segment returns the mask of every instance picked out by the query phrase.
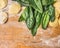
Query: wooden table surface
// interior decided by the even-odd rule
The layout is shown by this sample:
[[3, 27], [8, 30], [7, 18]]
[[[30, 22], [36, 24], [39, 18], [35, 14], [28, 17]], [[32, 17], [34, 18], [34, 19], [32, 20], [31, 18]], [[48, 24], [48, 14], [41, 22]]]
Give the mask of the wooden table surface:
[[[48, 48], [48, 47], [52, 47], [53, 48], [53, 47], [60, 47], [59, 45], [60, 45], [60, 41], [59, 44], [58, 44], [58, 42], [60, 39], [59, 35], [60, 35], [60, 28], [55, 28], [55, 29], [47, 29], [47, 30], [44, 30], [40, 28], [38, 29], [38, 32], [37, 35], [34, 37], [31, 35], [31, 32], [28, 29], [25, 23], [22, 22], [18, 22], [18, 18], [20, 18], [18, 16], [9, 17], [8, 22], [5, 24], [0, 25], [0, 48]], [[45, 40], [48, 40], [47, 42], [50, 41], [47, 46], [47, 43], [45, 43]], [[49, 38], [50, 40], [48, 40]], [[53, 44], [53, 46], [51, 44]], [[58, 44], [57, 46], [56, 44]], [[40, 43], [40, 42], [42, 42]], [[50, 42], [52, 42], [50, 43]], [[41, 44], [42, 43], [42, 45]], [[53, 30], [53, 31], [52, 30]], [[39, 43], [40, 43], [40, 44]]]

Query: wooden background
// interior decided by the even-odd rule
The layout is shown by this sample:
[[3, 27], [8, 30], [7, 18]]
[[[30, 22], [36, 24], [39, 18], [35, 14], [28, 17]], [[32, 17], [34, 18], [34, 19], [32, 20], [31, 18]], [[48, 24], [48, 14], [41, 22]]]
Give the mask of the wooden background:
[[0, 25], [0, 48], [41, 48], [39, 47], [44, 48], [48, 48], [48, 47], [52, 48], [50, 47], [55, 48], [59, 48], [60, 46], [60, 27], [54, 28], [49, 28], [46, 30], [41, 29], [41, 27], [39, 27], [37, 34], [35, 37], [32, 36], [30, 31], [28, 29], [25, 23], [21, 22], [18, 22], [18, 18], [20, 17], [16, 16], [12, 16], [14, 17], [9, 17], [9, 19], [7, 23], [5, 24]]

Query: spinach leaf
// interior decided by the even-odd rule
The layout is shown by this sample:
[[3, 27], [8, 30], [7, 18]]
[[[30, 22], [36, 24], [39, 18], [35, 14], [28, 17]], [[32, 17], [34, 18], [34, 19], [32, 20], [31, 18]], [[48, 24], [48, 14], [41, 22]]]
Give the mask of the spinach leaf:
[[19, 20], [19, 22], [24, 21], [26, 20], [29, 15], [28, 14], [28, 8], [27, 6], [19, 18], [18, 22]]
[[52, 21], [52, 23], [55, 19], [55, 9], [51, 4], [48, 8], [48, 13], [50, 17], [50, 21]]
[[24, 6], [29, 6], [29, 4], [28, 0], [14, 0], [12, 1], [17, 1], [19, 3]]
[[43, 7], [44, 6], [45, 6], [53, 4], [53, 3], [57, 1], [55, 0], [42, 0]]
[[41, 13], [43, 13], [43, 10], [41, 0], [29, 0], [29, 2], [30, 6], [31, 6], [36, 10]]
[[31, 30], [32, 35], [35, 36], [37, 32], [37, 30], [41, 23], [41, 17], [42, 17], [40, 13], [38, 12], [36, 17], [35, 15], [35, 21], [36, 19], [35, 24], [34, 28]]
[[45, 29], [48, 27], [48, 24], [50, 20], [50, 15], [49, 17], [48, 11], [47, 11], [43, 13], [42, 18], [42, 28]]
[[34, 25], [34, 18], [33, 14], [32, 7], [29, 7], [29, 13], [28, 11], [29, 15], [26, 20], [26, 24], [29, 29], [32, 29]]

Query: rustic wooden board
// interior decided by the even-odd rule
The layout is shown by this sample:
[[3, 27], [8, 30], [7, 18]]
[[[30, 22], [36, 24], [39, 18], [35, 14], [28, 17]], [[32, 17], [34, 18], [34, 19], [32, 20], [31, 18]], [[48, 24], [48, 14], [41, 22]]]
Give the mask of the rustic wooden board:
[[18, 20], [19, 16], [9, 16], [8, 22], [4, 24], [1, 25], [0, 23], [0, 48], [50, 48], [48, 47], [53, 48], [60, 48], [60, 27], [54, 28], [49, 27], [47, 30], [43, 30], [40, 26], [39, 28], [36, 36], [34, 37], [32, 36], [30, 31], [28, 29], [25, 23], [23, 22], [18, 22]]
[[[56, 46], [54, 45], [54, 42], [55, 44], [58, 44], [58, 40], [60, 40], [60, 39], [59, 39], [60, 37], [59, 36], [60, 35], [60, 28], [57, 27], [57, 28], [49, 28], [46, 30], [41, 29], [41, 27], [38, 29], [38, 32], [37, 35], [34, 37], [32, 36], [25, 23], [22, 22], [18, 22], [18, 18], [19, 18], [18, 16], [9, 17], [9, 19], [8, 22], [5, 24], [0, 25], [0, 48], [30, 48], [30, 47], [33, 48], [33, 47], [36, 47], [37, 48], [37, 47], [41, 47], [41, 44], [42, 44], [42, 48], [43, 46], [49, 47], [49, 46], [51, 44], [50, 42], [52, 42], [53, 46]], [[48, 43], [48, 46], [47, 46], [47, 43], [45, 43], [45, 41], [46, 39], [50, 39], [47, 42], [50, 40], [52, 40]], [[45, 43], [45, 45], [43, 45]], [[52, 47], [51, 45], [50, 47]], [[54, 40], [55, 37], [55, 40]], [[55, 41], [57, 41], [55, 42]], [[58, 45], [57, 46], [58, 47]], [[53, 39], [53, 40], [52, 39]], [[53, 42], [52, 41], [53, 41]], [[59, 44], [60, 45], [60, 44]], [[60, 47], [60, 46], [59, 47]]]

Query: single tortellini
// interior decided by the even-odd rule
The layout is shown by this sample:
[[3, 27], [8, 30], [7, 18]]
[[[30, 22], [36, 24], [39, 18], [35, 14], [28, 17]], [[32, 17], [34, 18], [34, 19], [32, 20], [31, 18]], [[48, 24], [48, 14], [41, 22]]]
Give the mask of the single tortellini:
[[13, 15], [18, 14], [21, 9], [21, 5], [18, 3], [14, 2], [10, 4], [8, 11], [8, 13]]
[[8, 2], [8, 0], [0, 0], [0, 10], [6, 6], [7, 6]]
[[57, 9], [55, 9], [55, 17], [58, 18], [59, 18], [59, 13]]
[[4, 24], [7, 20], [8, 18], [8, 14], [5, 12], [0, 12], [0, 24]]
[[59, 21], [59, 27], [60, 25], [60, 17], [59, 19], [58, 23]]
[[57, 1], [54, 5], [54, 6], [58, 11], [60, 14], [60, 1]]
[[58, 18], [56, 18], [54, 22], [49, 21], [51, 22], [49, 22], [49, 26], [53, 27], [57, 27], [58, 25]]

